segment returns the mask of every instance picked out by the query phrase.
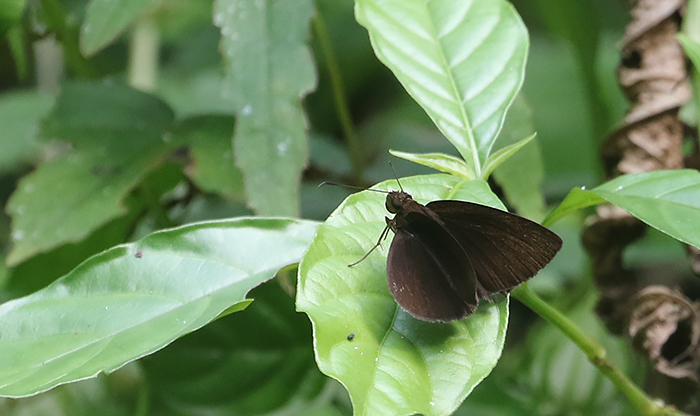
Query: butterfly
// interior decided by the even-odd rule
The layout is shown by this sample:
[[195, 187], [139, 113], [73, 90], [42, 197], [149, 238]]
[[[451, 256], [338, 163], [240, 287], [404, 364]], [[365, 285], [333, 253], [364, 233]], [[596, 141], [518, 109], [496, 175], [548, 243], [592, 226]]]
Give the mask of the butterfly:
[[353, 266], [366, 258], [388, 235], [390, 229], [395, 235], [388, 252], [387, 269], [389, 289], [398, 304], [417, 319], [434, 322], [445, 322], [461, 319], [472, 314], [481, 300], [490, 300], [493, 293], [507, 293], [532, 277], [550, 262], [562, 246], [562, 240], [557, 234], [535, 222], [511, 213], [476, 203], [450, 200], [439, 200], [423, 205], [414, 200], [411, 195], [403, 191], [389, 191], [386, 201], [386, 209], [395, 216], [386, 220], [386, 226], [377, 243], [362, 259], [349, 266]]

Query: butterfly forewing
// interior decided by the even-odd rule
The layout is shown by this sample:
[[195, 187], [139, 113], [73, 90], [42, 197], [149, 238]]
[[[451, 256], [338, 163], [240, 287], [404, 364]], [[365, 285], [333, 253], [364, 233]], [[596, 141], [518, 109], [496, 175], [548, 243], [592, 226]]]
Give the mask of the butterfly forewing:
[[391, 293], [400, 305], [411, 314], [420, 319], [432, 321], [446, 321], [460, 319], [472, 313], [478, 303], [474, 270], [461, 245], [438, 223], [427, 216], [413, 211], [406, 215], [397, 229], [389, 251], [387, 266], [387, 272]]
[[555, 233], [532, 221], [497, 209], [473, 203], [458, 201], [434, 201], [425, 206], [434, 212], [444, 224], [445, 228], [462, 247], [469, 258], [480, 285], [489, 292], [506, 292], [532, 277], [542, 268], [551, 261], [562, 245], [562, 241]]

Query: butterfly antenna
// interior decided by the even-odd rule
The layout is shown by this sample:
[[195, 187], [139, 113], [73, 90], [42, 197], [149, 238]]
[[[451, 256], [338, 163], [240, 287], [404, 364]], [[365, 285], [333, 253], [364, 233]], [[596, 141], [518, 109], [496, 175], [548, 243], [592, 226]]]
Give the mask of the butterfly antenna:
[[393, 172], [398, 184], [401, 191], [403, 192], [403, 189], [401, 185], [397, 174], [391, 161], [388, 162]]
[[372, 191], [381, 193], [385, 193], [387, 194], [390, 192], [386, 191], [368, 188], [359, 187], [345, 184], [336, 183], [334, 182], [324, 181], [318, 185], [318, 188], [325, 185], [329, 185], [342, 187], [352, 189]]

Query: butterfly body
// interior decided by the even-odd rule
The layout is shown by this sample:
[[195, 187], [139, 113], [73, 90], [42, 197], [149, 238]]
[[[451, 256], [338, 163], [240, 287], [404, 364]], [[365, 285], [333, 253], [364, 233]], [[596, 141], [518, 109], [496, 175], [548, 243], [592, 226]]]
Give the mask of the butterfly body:
[[392, 191], [387, 196], [386, 209], [396, 215], [392, 218], [386, 218], [387, 226], [382, 236], [390, 229], [395, 233], [388, 255], [387, 272], [390, 291], [398, 303], [413, 316], [422, 320], [444, 322], [464, 318], [474, 312], [480, 300], [489, 300], [492, 293], [507, 293], [533, 276], [551, 260], [561, 247], [562, 241], [555, 233], [536, 223], [514, 214], [471, 202], [441, 200], [422, 205], [404, 191]]

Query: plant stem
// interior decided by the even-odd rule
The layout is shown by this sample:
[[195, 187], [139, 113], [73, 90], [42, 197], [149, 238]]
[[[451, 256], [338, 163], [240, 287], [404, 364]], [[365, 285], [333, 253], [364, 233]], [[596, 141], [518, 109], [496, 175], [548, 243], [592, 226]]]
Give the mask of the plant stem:
[[347, 144], [352, 167], [352, 173], [354, 178], [358, 183], [362, 183], [362, 148], [359, 138], [354, 129], [346, 93], [337, 59], [333, 47], [327, 27], [317, 3], [316, 7], [317, 11], [312, 21], [312, 25], [320, 46], [329, 75], [331, 82], [335, 105], [345, 140]]
[[688, 414], [679, 411], [672, 407], [653, 400], [648, 396], [624, 374], [606, 360], [607, 351], [595, 341], [586, 336], [578, 326], [556, 309], [544, 301], [528, 287], [526, 282], [518, 288], [512, 292], [513, 296], [550, 323], [558, 328], [582, 350], [603, 375], [613, 382], [616, 388], [626, 396], [642, 415], [649, 416], [679, 416]]
[[155, 83], [158, 66], [159, 46], [159, 33], [155, 24], [150, 18], [146, 17], [138, 20], [133, 30], [130, 42], [130, 55], [128, 73], [129, 84], [133, 87], [145, 91], [152, 91], [155, 87]]

